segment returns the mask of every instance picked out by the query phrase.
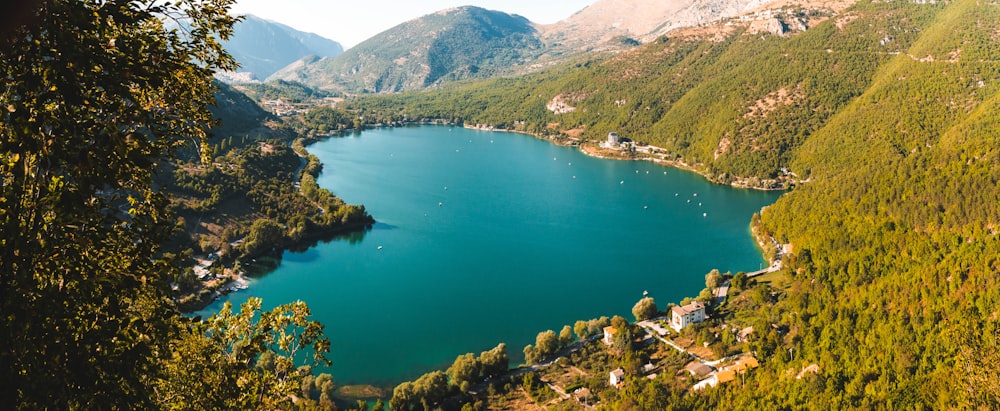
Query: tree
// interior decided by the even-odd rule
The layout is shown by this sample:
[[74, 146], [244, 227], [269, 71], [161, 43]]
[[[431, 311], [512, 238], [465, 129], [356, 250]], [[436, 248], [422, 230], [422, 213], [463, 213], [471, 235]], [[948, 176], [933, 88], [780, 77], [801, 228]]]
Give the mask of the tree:
[[[219, 312], [203, 322], [192, 323], [180, 339], [176, 341], [172, 357], [164, 361], [163, 375], [155, 384], [156, 399], [162, 407], [169, 409], [265, 408], [270, 409], [285, 407], [291, 404], [291, 395], [302, 392], [305, 379], [311, 375], [311, 368], [295, 366], [297, 361], [307, 357], [311, 365], [329, 365], [325, 355], [329, 350], [329, 341], [322, 335], [323, 325], [308, 319], [310, 312], [305, 303], [299, 302], [279, 306], [270, 311], [261, 311], [261, 299], [251, 298], [242, 305], [239, 313], [234, 313], [228, 301]], [[332, 400], [333, 382], [328, 373], [315, 378], [313, 385], [320, 390], [320, 401]]]
[[602, 317], [588, 321], [588, 333], [592, 335], [594, 334], [601, 333], [604, 327], [608, 326], [610, 324], [610, 320], [607, 316], [602, 316]]
[[390, 399], [389, 406], [392, 411], [408, 411], [414, 409], [419, 402], [419, 398], [417, 396], [412, 382], [407, 381], [397, 385], [394, 389], [392, 398]]
[[701, 291], [696, 299], [697, 301], [708, 304], [713, 300], [714, 296], [712, 289], [706, 288]]
[[539, 333], [536, 337], [536, 353], [539, 359], [543, 359], [556, 353], [559, 349], [558, 338], [555, 332], [551, 330], [547, 330]]
[[718, 269], [713, 269], [705, 276], [706, 288], [713, 289], [719, 286], [722, 282], [722, 276]]
[[253, 223], [244, 243], [244, 249], [248, 255], [256, 255], [272, 248], [283, 238], [284, 234], [281, 225], [274, 221], [266, 218], [262, 218], [257, 220]]
[[652, 297], [644, 297], [637, 302], [632, 308], [632, 312], [637, 321], [641, 321], [656, 317], [658, 310], [655, 302]]
[[561, 330], [558, 337], [559, 346], [563, 348], [568, 347], [573, 341], [573, 331], [569, 325], [565, 325]]
[[536, 362], [537, 353], [535, 348], [530, 344], [529, 344], [524, 347], [522, 351], [525, 359], [525, 364], [532, 364]]
[[483, 377], [488, 378], [492, 378], [503, 374], [509, 369], [509, 358], [506, 349], [506, 345], [501, 342], [498, 346], [488, 351], [481, 352], [479, 359], [481, 364]]
[[473, 382], [477, 382], [481, 373], [482, 365], [480, 361], [471, 352], [457, 357], [451, 366], [447, 369], [446, 373], [450, 378], [452, 383], [463, 391], [467, 391], [469, 387]]
[[747, 275], [743, 272], [738, 272], [733, 278], [731, 282], [731, 287], [737, 291], [741, 291], [746, 288], [748, 279]]
[[[203, 143], [213, 121], [208, 107], [213, 101], [212, 71], [236, 67], [219, 43], [230, 36], [235, 19], [227, 13], [232, 0], [126, 1], [95, 1], [46, 0], [20, 3], [27, 18], [5, 26], [0, 41], [0, 107], [0, 248], [0, 365], [0, 409], [85, 408], [153, 408], [152, 386], [163, 360], [172, 356], [170, 342], [178, 334], [180, 319], [165, 293], [175, 267], [158, 259], [159, 246], [172, 229], [165, 199], [152, 188], [151, 177], [156, 163], [185, 142]], [[164, 20], [186, 19], [192, 29], [184, 36], [164, 26]]]
[[588, 325], [586, 321], [581, 320], [577, 320], [574, 324], [574, 332], [579, 340], [582, 340], [589, 336], [588, 329]]

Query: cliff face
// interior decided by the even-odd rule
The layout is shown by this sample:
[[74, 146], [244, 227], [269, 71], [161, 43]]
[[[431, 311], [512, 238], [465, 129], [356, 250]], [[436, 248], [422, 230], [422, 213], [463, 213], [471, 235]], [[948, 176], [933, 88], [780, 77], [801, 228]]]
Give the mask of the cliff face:
[[749, 20], [759, 20], [758, 31], [780, 34], [805, 30], [806, 21], [787, 21], [771, 18], [767, 11], [785, 8], [819, 10], [829, 13], [842, 11], [857, 1], [855, 0], [626, 0], [600, 0], [562, 21], [540, 27], [541, 37], [550, 47], [579, 51], [607, 49], [635, 43], [646, 43], [677, 29], [715, 27], [730, 19]]
[[703, 25], [739, 15], [774, 2], [774, 0], [599, 0], [564, 21], [542, 27], [543, 38], [549, 43], [556, 43], [572, 48], [593, 48], [619, 37], [631, 38], [640, 42], [647, 42], [673, 29]]

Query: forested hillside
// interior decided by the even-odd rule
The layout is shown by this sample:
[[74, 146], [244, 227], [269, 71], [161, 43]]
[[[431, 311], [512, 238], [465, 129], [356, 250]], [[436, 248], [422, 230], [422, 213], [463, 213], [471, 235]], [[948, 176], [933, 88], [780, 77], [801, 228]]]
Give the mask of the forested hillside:
[[[635, 140], [663, 147], [720, 182], [728, 175], [770, 177], [787, 167], [805, 181], [761, 214], [764, 228], [781, 241], [793, 244], [793, 253], [785, 265], [792, 282], [758, 312], [786, 334], [754, 344], [762, 369], [746, 376], [745, 385], [731, 384], [693, 394], [674, 406], [724, 406], [735, 409], [998, 408], [998, 321], [1000, 301], [1000, 240], [997, 235], [1000, 216], [1000, 153], [997, 149], [1000, 126], [1000, 5], [994, 1], [966, 0], [931, 4], [906, 1], [861, 3], [799, 34], [787, 37], [746, 33], [740, 26], [701, 36], [667, 37], [633, 52], [523, 77], [466, 84], [435, 92], [363, 99], [352, 104], [370, 120], [432, 117], [518, 129], [544, 135], [583, 129], [583, 139], [602, 139], [610, 130]], [[621, 390], [622, 404], [643, 404], [643, 398], [658, 393], [638, 386]], [[797, 379], [798, 372], [815, 363], [820, 372]], [[564, 105], [560, 115], [545, 107], [556, 99]]]

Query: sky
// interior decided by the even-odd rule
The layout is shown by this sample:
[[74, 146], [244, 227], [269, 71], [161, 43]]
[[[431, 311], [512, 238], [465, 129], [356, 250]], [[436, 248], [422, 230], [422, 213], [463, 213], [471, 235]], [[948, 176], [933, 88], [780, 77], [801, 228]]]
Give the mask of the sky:
[[469, 5], [520, 15], [536, 23], [545, 24], [553, 23], [567, 18], [596, 0], [361, 0], [345, 1], [323, 0], [238, 0], [231, 11], [237, 14], [250, 14], [290, 26], [301, 31], [311, 32], [338, 42], [346, 49], [401, 23], [447, 8]]

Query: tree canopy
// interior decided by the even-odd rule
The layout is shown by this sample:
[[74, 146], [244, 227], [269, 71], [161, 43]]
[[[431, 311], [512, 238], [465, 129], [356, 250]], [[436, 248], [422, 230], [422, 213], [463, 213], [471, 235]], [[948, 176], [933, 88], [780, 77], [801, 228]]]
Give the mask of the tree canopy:
[[[188, 143], [207, 156], [206, 139], [214, 120], [208, 108], [213, 102], [212, 72], [236, 68], [219, 42], [228, 38], [237, 19], [228, 13], [232, 0], [125, 1], [49, 0], [20, 4], [21, 16], [3, 29], [0, 62], [0, 178], [0, 350], [0, 409], [148, 409], [178, 406], [162, 396], [163, 381], [175, 381], [197, 370], [192, 389], [208, 390], [213, 367], [208, 358], [190, 353], [219, 352], [215, 331], [253, 336], [253, 350], [241, 352], [248, 346], [232, 345], [229, 354], [243, 356], [235, 365], [246, 370], [256, 362], [251, 353], [322, 342], [320, 328], [304, 319], [308, 311], [294, 305], [295, 315], [262, 314], [259, 324], [271, 324], [270, 328], [218, 329], [219, 324], [189, 325], [165, 293], [178, 265], [165, 259], [159, 247], [172, 225], [165, 198], [152, 183], [153, 171], [179, 147]], [[265, 384], [246, 392], [259, 394], [247, 401], [227, 402], [233, 398], [212, 398], [222, 408], [239, 408], [252, 404], [263, 404], [284, 391], [259, 391]], [[268, 339], [297, 327], [307, 327], [309, 333]], [[276, 379], [297, 375], [278, 362], [283, 371], [271, 374]]]

